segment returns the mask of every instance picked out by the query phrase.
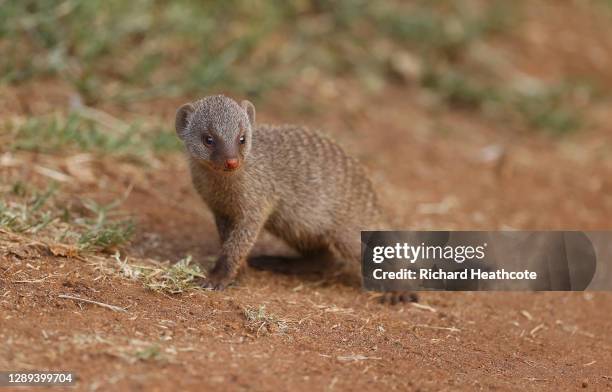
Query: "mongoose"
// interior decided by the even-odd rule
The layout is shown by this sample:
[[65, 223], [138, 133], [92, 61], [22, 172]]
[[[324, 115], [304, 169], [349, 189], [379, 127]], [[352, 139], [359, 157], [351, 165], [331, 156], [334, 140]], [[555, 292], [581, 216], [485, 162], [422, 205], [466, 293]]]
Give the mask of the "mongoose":
[[364, 169], [354, 158], [348, 156], [340, 146], [323, 134], [305, 127], [290, 125], [277, 126], [257, 124], [255, 108], [249, 101], [237, 102], [223, 95], [214, 95], [183, 105], [177, 110], [175, 124], [177, 133], [185, 146], [194, 187], [212, 211], [222, 244], [220, 255], [203, 284], [206, 288], [221, 290], [233, 281], [239, 269], [244, 263], [260, 232], [265, 229], [283, 240], [302, 255], [307, 256], [325, 253], [331, 254], [337, 259], [360, 265], [361, 250], [360, 230], [381, 228], [382, 216], [373, 186]]

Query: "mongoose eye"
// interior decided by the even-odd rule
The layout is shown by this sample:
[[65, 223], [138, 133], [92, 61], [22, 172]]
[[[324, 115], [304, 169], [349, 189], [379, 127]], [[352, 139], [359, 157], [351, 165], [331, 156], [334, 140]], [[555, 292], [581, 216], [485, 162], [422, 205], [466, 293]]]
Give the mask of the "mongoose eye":
[[207, 145], [212, 146], [214, 144], [214, 140], [212, 136], [205, 136], [204, 139], [204, 143]]
[[246, 140], [245, 136], [241, 136], [239, 140], [240, 145], [241, 144], [245, 144]]

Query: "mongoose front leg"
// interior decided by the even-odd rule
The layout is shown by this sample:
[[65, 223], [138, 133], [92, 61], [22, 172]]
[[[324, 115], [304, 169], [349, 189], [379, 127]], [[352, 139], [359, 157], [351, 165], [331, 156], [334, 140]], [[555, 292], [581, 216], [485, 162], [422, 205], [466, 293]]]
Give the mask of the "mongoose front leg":
[[222, 290], [234, 280], [240, 268], [244, 263], [257, 238], [259, 233], [265, 222], [264, 214], [258, 214], [251, 216], [245, 216], [233, 219], [220, 217], [216, 217], [217, 224], [222, 243], [221, 251], [215, 265], [208, 275], [202, 286], [206, 288], [217, 290]]
[[215, 222], [220, 240], [222, 245], [227, 239], [231, 228], [231, 223], [230, 218], [224, 215], [219, 214], [215, 214]]

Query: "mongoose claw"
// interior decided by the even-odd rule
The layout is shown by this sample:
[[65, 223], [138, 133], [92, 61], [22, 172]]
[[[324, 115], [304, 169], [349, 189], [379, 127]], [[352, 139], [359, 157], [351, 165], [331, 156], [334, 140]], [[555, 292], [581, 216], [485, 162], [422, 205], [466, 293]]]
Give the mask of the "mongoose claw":
[[418, 302], [418, 296], [415, 292], [401, 291], [394, 291], [390, 292], [385, 292], [380, 298], [380, 303], [395, 305], [399, 303], [405, 303]]
[[223, 291], [227, 287], [231, 281], [226, 279], [219, 278], [213, 274], [205, 278], [202, 278], [199, 283], [202, 288], [209, 290], [219, 291]]
[[216, 282], [205, 280], [207, 281], [202, 282], [201, 285], [202, 288], [213, 291], [223, 291], [226, 287], [226, 285], [222, 283], [214, 283]]
[[207, 276], [200, 279], [200, 286], [205, 289], [218, 291], [222, 291], [232, 283], [236, 275], [236, 272], [230, 268], [230, 266], [227, 262], [226, 258], [223, 255], [217, 262], [215, 266], [207, 275]]

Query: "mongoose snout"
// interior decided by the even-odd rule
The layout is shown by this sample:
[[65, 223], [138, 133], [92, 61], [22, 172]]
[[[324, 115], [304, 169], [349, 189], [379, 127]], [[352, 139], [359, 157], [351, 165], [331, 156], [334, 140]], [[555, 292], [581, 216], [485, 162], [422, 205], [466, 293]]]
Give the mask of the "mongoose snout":
[[234, 158], [230, 159], [227, 159], [225, 162], [225, 168], [229, 170], [234, 170], [238, 168], [240, 164], [238, 159]]
[[265, 229], [283, 240], [307, 259], [313, 260], [313, 256], [332, 254], [336, 259], [349, 262], [355, 271], [359, 271], [361, 255], [360, 231], [380, 229], [384, 227], [375, 192], [365, 170], [356, 160], [345, 153], [340, 146], [323, 134], [304, 127], [289, 125], [275, 126], [257, 124], [254, 105], [247, 101], [237, 102], [221, 94], [183, 105], [177, 111], [175, 123], [177, 134], [184, 141], [194, 187], [212, 211], [222, 244], [220, 253], [214, 267], [207, 276], [204, 287], [221, 290], [233, 281], [239, 269], [243, 265], [260, 232]]

